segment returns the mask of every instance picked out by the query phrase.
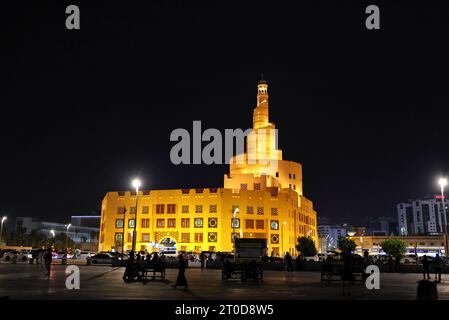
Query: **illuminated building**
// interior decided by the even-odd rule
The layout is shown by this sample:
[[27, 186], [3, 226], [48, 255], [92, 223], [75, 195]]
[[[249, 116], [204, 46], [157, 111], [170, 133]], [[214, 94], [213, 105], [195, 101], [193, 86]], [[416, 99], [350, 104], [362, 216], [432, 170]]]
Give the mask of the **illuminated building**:
[[[275, 125], [269, 121], [268, 84], [262, 80], [258, 83], [257, 104], [253, 116], [253, 134], [246, 139], [247, 144], [246, 153], [235, 156], [231, 162], [229, 174], [224, 176], [224, 188], [207, 188], [139, 191], [136, 249], [157, 250], [162, 241], [176, 243], [176, 249], [184, 251], [212, 251], [231, 252], [233, 248], [232, 240], [234, 236], [249, 238], [268, 238], [269, 252], [280, 255], [288, 250], [293, 256], [297, 254], [295, 247], [299, 236], [311, 236], [317, 244], [316, 217], [312, 202], [303, 196], [302, 175], [302, 167], [300, 163], [283, 160], [281, 150], [276, 149], [276, 136]], [[99, 250], [121, 250], [123, 235], [125, 251], [132, 248], [132, 233], [134, 226], [136, 198], [135, 192], [108, 192], [103, 200], [102, 207]]]

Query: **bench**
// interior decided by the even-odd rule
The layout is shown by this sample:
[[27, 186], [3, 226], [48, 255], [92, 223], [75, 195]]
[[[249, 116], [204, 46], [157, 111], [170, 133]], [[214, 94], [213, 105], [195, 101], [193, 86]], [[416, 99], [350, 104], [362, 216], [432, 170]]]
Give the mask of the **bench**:
[[[322, 265], [321, 268], [321, 283], [328, 282], [326, 283], [337, 282], [342, 282], [342, 267], [340, 266], [333, 266], [329, 267], [329, 266]], [[359, 283], [357, 282], [363, 283], [364, 279], [364, 274], [363, 270], [354, 270], [353, 275], [354, 279], [353, 283]]]
[[162, 263], [158, 263], [156, 264], [144, 264], [142, 267], [143, 270], [142, 275], [142, 280], [147, 280], [150, 276], [154, 281], [156, 277], [157, 277], [163, 280], [165, 279], [166, 269], [164, 264]]

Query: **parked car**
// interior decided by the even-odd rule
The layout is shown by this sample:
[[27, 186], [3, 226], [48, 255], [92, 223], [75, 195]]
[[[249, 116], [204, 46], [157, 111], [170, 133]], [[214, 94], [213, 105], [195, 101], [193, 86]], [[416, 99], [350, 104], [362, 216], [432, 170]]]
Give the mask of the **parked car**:
[[92, 264], [111, 264], [112, 262], [112, 257], [110, 254], [106, 253], [100, 253], [95, 255], [90, 258]]
[[9, 262], [10, 261], [16, 256], [17, 257], [17, 261], [26, 261], [32, 257], [30, 251], [20, 250], [22, 251], [14, 250], [10, 250], [12, 251], [5, 252], [3, 256], [4, 260]]
[[[57, 251], [59, 252], [55, 252], [53, 256], [53, 259], [63, 259], [63, 258], [66, 253], [65, 251]], [[73, 254], [69, 252], [68, 252], [66, 257], [67, 259], [71, 259], [73, 256]]]
[[81, 251], [81, 252], [77, 257], [77, 259], [84, 259], [91, 258], [97, 254], [96, 252], [88, 251]]

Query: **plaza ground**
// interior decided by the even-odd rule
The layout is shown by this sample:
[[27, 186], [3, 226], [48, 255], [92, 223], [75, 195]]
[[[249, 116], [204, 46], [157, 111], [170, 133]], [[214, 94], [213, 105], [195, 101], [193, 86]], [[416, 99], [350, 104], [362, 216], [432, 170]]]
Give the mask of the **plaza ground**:
[[[189, 284], [189, 289], [176, 288], [172, 287], [176, 279], [177, 269], [167, 269], [165, 281], [158, 280], [150, 281], [145, 284], [137, 282], [127, 284], [121, 279], [125, 268], [118, 268], [107, 266], [80, 266], [80, 290], [68, 290], [65, 286], [65, 265], [53, 265], [50, 279], [44, 276], [45, 271], [41, 266], [25, 264], [0, 264], [0, 297], [7, 297], [11, 299], [39, 299], [62, 300], [91, 299], [167, 299], [171, 300], [194, 299], [206, 300], [241, 299], [292, 299], [296, 300], [319, 299], [370, 300], [383, 300], [398, 299], [411, 300], [416, 298], [417, 281], [422, 279], [422, 275], [413, 273], [401, 274], [381, 273], [380, 278], [380, 290], [365, 290], [361, 284], [354, 285], [351, 296], [341, 296], [341, 286], [337, 284], [321, 284], [319, 272], [305, 272], [264, 271], [264, 283], [240, 283], [240, 281], [221, 281], [221, 270], [192, 268], [187, 269], [186, 274]], [[443, 275], [443, 281], [438, 286], [439, 298], [449, 300], [449, 275]]]

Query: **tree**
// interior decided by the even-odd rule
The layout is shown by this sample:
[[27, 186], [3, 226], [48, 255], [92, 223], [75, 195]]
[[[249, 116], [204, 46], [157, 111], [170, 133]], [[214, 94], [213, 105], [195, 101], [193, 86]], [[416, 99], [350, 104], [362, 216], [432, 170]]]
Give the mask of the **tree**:
[[303, 236], [302, 237], [298, 237], [297, 241], [298, 241], [296, 248], [303, 256], [314, 256], [318, 253], [317, 252], [314, 241], [311, 237], [307, 237]]
[[355, 250], [356, 246], [356, 244], [353, 240], [346, 237], [340, 236], [342, 237], [339, 237], [337, 244], [339, 250], [344, 253], [350, 253]]
[[381, 247], [386, 254], [397, 257], [400, 256], [406, 252], [406, 244], [403, 240], [397, 239], [387, 239], [380, 243]]

